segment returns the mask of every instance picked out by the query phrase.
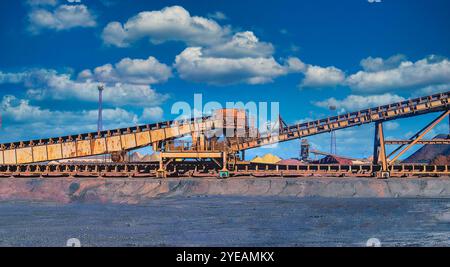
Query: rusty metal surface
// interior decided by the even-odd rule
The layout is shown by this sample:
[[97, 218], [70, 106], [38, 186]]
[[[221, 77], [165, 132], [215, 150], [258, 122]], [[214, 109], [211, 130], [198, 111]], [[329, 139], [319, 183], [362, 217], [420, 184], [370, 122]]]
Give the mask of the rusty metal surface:
[[[156, 177], [159, 167], [159, 163], [111, 163], [109, 164], [71, 164], [49, 165], [36, 164], [28, 165], [0, 165], [0, 177], [72, 177]], [[230, 168], [230, 177], [246, 176], [261, 177], [275, 176], [282, 177], [373, 177], [375, 173], [379, 172], [381, 167], [377, 165], [343, 165], [333, 164], [323, 165], [319, 164], [297, 165], [269, 164], [257, 164], [246, 162], [242, 162]], [[217, 165], [210, 161], [186, 161], [167, 164], [167, 177], [218, 177], [218, 170]], [[399, 164], [388, 166], [391, 177], [419, 177], [426, 176], [430, 177], [443, 176], [450, 176], [450, 165]]]
[[[381, 167], [375, 161], [373, 165], [302, 165], [290, 166], [274, 164], [252, 164], [241, 162], [238, 152], [266, 145], [300, 138], [375, 122], [381, 127], [381, 122], [436, 112], [445, 111], [441, 117], [448, 116], [450, 92], [446, 92], [395, 103], [289, 126], [280, 118], [280, 125], [274, 133], [258, 133], [244, 110], [234, 109], [216, 110], [212, 117], [195, 118], [184, 121], [169, 121], [126, 128], [52, 138], [0, 144], [0, 176], [26, 176], [53, 177], [58, 175], [92, 177], [141, 176], [151, 176], [163, 173], [162, 177], [171, 176], [216, 176], [219, 169], [230, 172], [230, 176], [250, 175], [255, 177], [266, 176], [291, 176], [295, 177], [320, 175], [333, 176], [373, 176], [378, 172], [389, 172], [391, 176], [449, 175], [448, 166], [441, 166], [385, 164]], [[123, 163], [126, 151], [150, 145], [161, 154], [159, 162], [141, 164]], [[111, 154], [117, 163], [108, 164], [64, 164], [48, 165], [35, 163], [97, 155]], [[226, 136], [220, 140], [211, 133], [218, 130], [229, 130], [242, 135]], [[419, 144], [432, 142], [449, 144], [450, 140], [434, 140], [424, 141], [419, 138], [411, 142]], [[176, 144], [177, 138], [190, 135], [191, 142], [187, 144]], [[386, 141], [387, 144], [406, 144], [401, 140]]]
[[445, 93], [437, 94], [408, 100], [396, 103], [358, 111], [299, 124], [281, 128], [279, 133], [275, 135], [268, 135], [264, 137], [253, 138], [244, 142], [233, 144], [231, 148], [234, 151], [238, 151], [291, 140], [305, 137], [341, 129], [358, 126], [374, 122], [381, 122], [436, 112], [448, 110], [450, 97], [450, 91]]
[[[450, 143], [450, 139], [444, 139], [436, 138], [438, 139], [426, 140], [420, 140], [416, 142], [417, 144], [426, 145], [449, 145]], [[412, 142], [411, 140], [385, 140], [385, 144], [390, 145], [406, 145]]]
[[[105, 154], [138, 148], [168, 139], [172, 139], [181, 135], [188, 134], [194, 129], [201, 128], [207, 128], [206, 123], [208, 117], [189, 120], [191, 121], [171, 121], [148, 125], [144, 125], [133, 127], [89, 133], [60, 137], [0, 144], [0, 164], [22, 164], [42, 162], [52, 160], [67, 159], [88, 156]], [[208, 121], [208, 125], [211, 125], [211, 121]]]

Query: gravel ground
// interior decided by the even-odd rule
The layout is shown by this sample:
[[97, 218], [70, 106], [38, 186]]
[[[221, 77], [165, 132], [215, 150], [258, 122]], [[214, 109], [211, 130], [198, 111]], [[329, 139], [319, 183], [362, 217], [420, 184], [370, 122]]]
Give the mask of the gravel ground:
[[83, 246], [364, 246], [369, 238], [378, 238], [383, 246], [450, 246], [450, 199], [378, 199], [266, 197], [228, 197], [210, 196], [208, 197], [174, 197], [155, 199], [145, 204], [133, 205], [107, 204], [85, 204], [81, 203], [61, 204], [18, 202], [0, 202], [0, 246], [65, 246], [68, 238], [78, 238]]

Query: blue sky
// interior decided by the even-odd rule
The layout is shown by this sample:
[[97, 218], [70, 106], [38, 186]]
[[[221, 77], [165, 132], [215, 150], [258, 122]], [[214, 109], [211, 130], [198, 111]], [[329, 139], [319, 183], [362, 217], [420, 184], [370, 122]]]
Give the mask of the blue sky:
[[[450, 41], [448, 13], [450, 2], [445, 0], [382, 1], [374, 4], [366, 0], [327, 1], [198, 1], [42, 0], [0, 1], [0, 83], [2, 126], [0, 133], [0, 142], [4, 142], [77, 133], [96, 129], [97, 93], [95, 87], [99, 82], [106, 83], [104, 122], [106, 129], [176, 118], [176, 114], [171, 114], [171, 106], [178, 101], [193, 102], [195, 93], [202, 93], [204, 101], [279, 102], [281, 116], [289, 123], [329, 116], [328, 105], [336, 105], [339, 112], [351, 111], [436, 92], [448, 91], [450, 84]], [[369, 125], [337, 132], [337, 149], [340, 154], [357, 157], [369, 156], [372, 150], [373, 125]], [[392, 138], [407, 138], [438, 114], [424, 116], [386, 124], [386, 136]], [[298, 155], [298, 140], [270, 149], [281, 157], [294, 157]], [[309, 138], [316, 149], [329, 151], [329, 134]], [[430, 135], [448, 132], [448, 122], [443, 122]], [[270, 151], [258, 149], [249, 152], [250, 156]]]

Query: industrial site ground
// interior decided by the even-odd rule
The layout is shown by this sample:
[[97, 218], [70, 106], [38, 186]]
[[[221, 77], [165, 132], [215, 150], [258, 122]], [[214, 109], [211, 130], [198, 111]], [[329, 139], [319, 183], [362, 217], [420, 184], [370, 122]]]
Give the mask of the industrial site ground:
[[276, 246], [366, 246], [370, 238], [379, 240], [381, 246], [450, 246], [450, 178], [392, 178], [387, 180], [368, 178], [338, 178], [334, 177], [310, 178], [246, 178], [222, 179], [212, 178], [168, 178], [164, 179], [144, 178], [137, 179], [121, 178], [104, 179], [92, 178], [61, 178], [43, 179], [17, 178], [0, 180], [1, 187], [0, 218], [0, 246], [66, 246], [69, 239], [76, 238], [81, 246], [189, 246], [245, 247]]
[[133, 205], [117, 204], [82, 204], [78, 203], [66, 204], [19, 202], [4, 202], [0, 204], [0, 246], [66, 246], [67, 239], [74, 238], [80, 239], [81, 246], [234, 246], [238, 247], [251, 246], [364, 246], [370, 238], [377, 238], [383, 246], [450, 246], [450, 199], [417, 199], [411, 198], [393, 199], [298, 198], [294, 197], [197, 196], [193, 197], [174, 197], [155, 199], [144, 204]]

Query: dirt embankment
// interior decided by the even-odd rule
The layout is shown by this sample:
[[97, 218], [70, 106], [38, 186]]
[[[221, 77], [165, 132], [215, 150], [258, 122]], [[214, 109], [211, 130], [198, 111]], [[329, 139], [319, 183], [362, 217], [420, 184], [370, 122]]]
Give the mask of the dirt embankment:
[[143, 179], [135, 178], [131, 179], [119, 178], [110, 179], [76, 178], [32, 179], [9, 178], [0, 180], [0, 201], [46, 201], [63, 203], [80, 202], [125, 203], [133, 204], [140, 203], [159, 197], [183, 196], [231, 195], [254, 196], [284, 196], [307, 197], [361, 197], [365, 198], [378, 197], [427, 197], [446, 198], [450, 197], [450, 178], [391, 179], [383, 180], [363, 178], [238, 178], [221, 180], [212, 178], [152, 179], [147, 178]]

